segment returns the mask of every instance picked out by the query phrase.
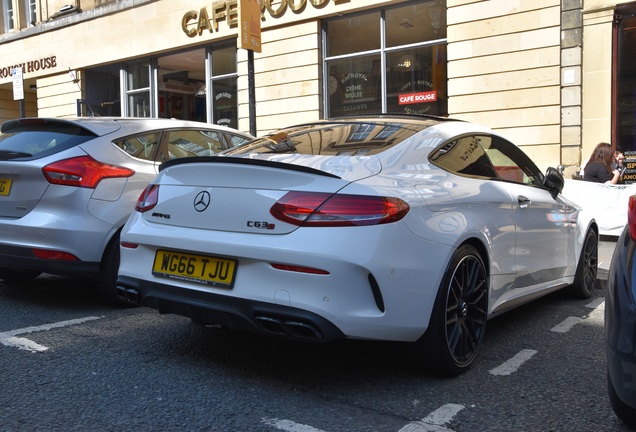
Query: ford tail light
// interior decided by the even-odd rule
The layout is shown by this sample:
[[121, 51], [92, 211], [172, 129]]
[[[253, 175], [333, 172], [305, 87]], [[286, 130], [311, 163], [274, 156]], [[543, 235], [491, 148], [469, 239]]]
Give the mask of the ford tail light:
[[131, 177], [136, 171], [127, 168], [99, 162], [88, 156], [82, 156], [54, 162], [42, 168], [43, 173], [49, 182], [53, 184], [89, 188], [95, 188], [102, 179], [110, 178]]

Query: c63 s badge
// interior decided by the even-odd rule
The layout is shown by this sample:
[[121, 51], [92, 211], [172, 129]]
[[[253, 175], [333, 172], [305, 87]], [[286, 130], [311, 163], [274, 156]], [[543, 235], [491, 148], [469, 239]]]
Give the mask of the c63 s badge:
[[251, 228], [263, 229], [268, 230], [272, 230], [275, 228], [275, 224], [263, 221], [247, 221], [247, 226]]

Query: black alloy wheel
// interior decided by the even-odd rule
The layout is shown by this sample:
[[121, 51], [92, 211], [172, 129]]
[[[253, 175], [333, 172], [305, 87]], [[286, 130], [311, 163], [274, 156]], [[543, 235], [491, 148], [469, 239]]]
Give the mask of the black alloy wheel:
[[434, 371], [448, 375], [456, 375], [466, 370], [473, 362], [484, 339], [488, 310], [488, 275], [482, 257], [473, 245], [463, 245], [454, 253], [437, 295], [428, 330], [421, 340], [423, 347], [421, 354], [426, 356], [429, 365]]
[[587, 299], [591, 297], [596, 285], [598, 269], [598, 247], [599, 241], [597, 233], [591, 228], [586, 234], [585, 239], [577, 267], [574, 282], [569, 288], [569, 294], [573, 297], [579, 299]]

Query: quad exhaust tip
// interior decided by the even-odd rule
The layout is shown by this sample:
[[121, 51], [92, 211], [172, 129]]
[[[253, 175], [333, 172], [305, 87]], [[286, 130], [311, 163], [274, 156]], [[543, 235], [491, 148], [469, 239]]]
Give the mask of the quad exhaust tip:
[[297, 339], [317, 341], [323, 339], [323, 335], [321, 333], [314, 325], [296, 320], [292, 320], [261, 315], [255, 317], [256, 322], [260, 325], [261, 329], [267, 333], [279, 336], [291, 337]]

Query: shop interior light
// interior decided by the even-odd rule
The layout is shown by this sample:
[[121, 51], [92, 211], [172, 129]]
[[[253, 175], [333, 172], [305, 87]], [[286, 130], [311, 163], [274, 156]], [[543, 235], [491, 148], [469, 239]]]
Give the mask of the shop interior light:
[[410, 54], [406, 54], [399, 57], [397, 64], [395, 68], [398, 71], [412, 71], [420, 69], [420, 65], [416, 58]]

